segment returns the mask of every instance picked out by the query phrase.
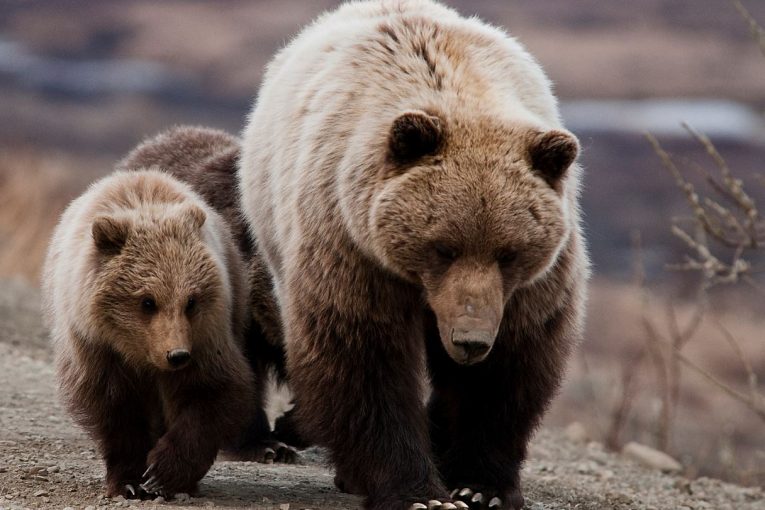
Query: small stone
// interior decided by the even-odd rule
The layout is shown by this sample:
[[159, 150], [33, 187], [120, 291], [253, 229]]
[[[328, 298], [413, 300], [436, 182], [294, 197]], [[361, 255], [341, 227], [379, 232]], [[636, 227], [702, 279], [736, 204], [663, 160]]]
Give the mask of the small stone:
[[570, 424], [565, 428], [564, 432], [567, 438], [571, 441], [575, 443], [587, 443], [590, 439], [589, 435], [586, 429], [582, 423], [575, 421]]
[[289, 510], [290, 508], [290, 504], [288, 503], [286, 504], [280, 504], [279, 506], [279, 510]]
[[66, 507], [62, 510], [75, 510], [74, 508], [70, 507]]
[[615, 474], [612, 470], [606, 469], [605, 470], [599, 471], [598, 474], [600, 478], [604, 480], [608, 480], [614, 477], [616, 475]]
[[35, 497], [46, 496], [48, 495], [48, 491], [44, 490], [39, 490], [34, 493], [34, 495]]
[[48, 467], [48, 472], [51, 473], [57, 473], [60, 471], [60, 467], [55, 465]]
[[190, 498], [189, 494], [185, 493], [178, 493], [175, 495], [175, 499], [180, 502], [188, 501]]
[[14, 498], [15, 497], [11, 494], [6, 494], [5, 497], [6, 499], [10, 500]]
[[163, 496], [159, 496], [154, 499], [153, 500], [154, 503], [165, 503], [166, 500], [165, 499]]
[[85, 510], [96, 510], [96, 507], [92, 505], [89, 505], [85, 507]]
[[665, 472], [670, 473], [682, 471], [682, 465], [673, 458], [665, 453], [635, 442], [629, 442], [622, 450], [623, 455], [645, 466]]

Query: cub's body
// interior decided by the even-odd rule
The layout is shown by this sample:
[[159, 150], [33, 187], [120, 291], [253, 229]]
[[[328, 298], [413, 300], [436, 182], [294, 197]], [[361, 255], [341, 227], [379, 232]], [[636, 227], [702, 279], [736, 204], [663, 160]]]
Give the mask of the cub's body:
[[254, 377], [242, 352], [241, 338], [247, 319], [248, 288], [242, 259], [223, 219], [185, 184], [159, 171], [118, 172], [94, 184], [65, 211], [53, 235], [44, 270], [44, 293], [46, 314], [51, 332], [62, 395], [75, 420], [97, 441], [106, 464], [107, 494], [133, 497], [191, 491], [213, 463], [219, 448], [239, 438], [254, 400]]

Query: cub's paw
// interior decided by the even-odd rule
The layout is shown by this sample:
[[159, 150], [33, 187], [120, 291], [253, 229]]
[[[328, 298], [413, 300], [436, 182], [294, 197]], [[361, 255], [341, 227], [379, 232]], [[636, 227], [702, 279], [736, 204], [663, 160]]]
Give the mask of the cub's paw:
[[464, 486], [456, 489], [451, 493], [451, 497], [456, 501], [462, 502], [468, 506], [471, 510], [521, 510], [524, 506], [524, 499], [519, 488], [505, 493], [486, 487], [470, 486], [472, 487]]
[[278, 441], [267, 440], [230, 453], [235, 460], [244, 461], [256, 462], [268, 464], [276, 463], [295, 464], [301, 460], [298, 451], [293, 447]]
[[152, 495], [148, 493], [140, 487], [140, 479], [128, 482], [117, 482], [113, 484], [109, 484], [106, 495], [108, 497], [113, 498], [121, 496], [127, 499], [141, 500], [152, 499]]
[[171, 498], [177, 493], [196, 493], [197, 482], [204, 476], [211, 466], [214, 459], [196, 458], [186, 450], [187, 455], [182, 455], [179, 450], [168, 440], [162, 438], [148, 456], [147, 462], [149, 466], [142, 477], [144, 481], [140, 484], [140, 488], [150, 494]]

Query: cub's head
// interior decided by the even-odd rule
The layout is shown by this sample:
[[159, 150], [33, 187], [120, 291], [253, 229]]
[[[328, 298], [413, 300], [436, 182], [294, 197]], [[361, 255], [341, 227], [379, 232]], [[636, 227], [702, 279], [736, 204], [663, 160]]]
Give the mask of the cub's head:
[[100, 335], [133, 366], [140, 367], [154, 367], [161, 370], [177, 370], [194, 363], [195, 356], [207, 340], [227, 328], [226, 297], [224, 274], [204, 239], [205, 211], [193, 204], [161, 204], [119, 214], [98, 216], [92, 222], [92, 237], [96, 260], [96, 290], [92, 315], [99, 324]]
[[439, 116], [420, 111], [407, 111], [393, 121], [388, 138], [386, 163], [382, 169], [370, 219], [375, 253], [387, 267], [424, 288], [427, 301], [437, 318], [441, 340], [449, 355], [458, 363], [471, 364], [481, 361], [489, 354], [497, 334], [506, 304], [515, 290], [530, 284], [544, 275], [554, 263], [569, 233], [567, 205], [563, 195], [568, 170], [578, 154], [578, 143], [571, 133], [560, 130], [543, 131], [528, 126], [504, 125], [491, 118], [448, 122]]

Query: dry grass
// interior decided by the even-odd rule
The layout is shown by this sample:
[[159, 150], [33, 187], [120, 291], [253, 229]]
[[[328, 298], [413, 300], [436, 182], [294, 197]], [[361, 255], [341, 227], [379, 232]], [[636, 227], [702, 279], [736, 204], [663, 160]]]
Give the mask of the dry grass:
[[0, 277], [22, 276], [31, 282], [37, 282], [50, 235], [61, 213], [68, 203], [79, 194], [92, 179], [103, 172], [99, 163], [94, 160], [77, 159], [61, 154], [40, 155], [30, 150], [16, 150], [2, 149], [0, 153], [0, 237]]

